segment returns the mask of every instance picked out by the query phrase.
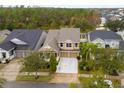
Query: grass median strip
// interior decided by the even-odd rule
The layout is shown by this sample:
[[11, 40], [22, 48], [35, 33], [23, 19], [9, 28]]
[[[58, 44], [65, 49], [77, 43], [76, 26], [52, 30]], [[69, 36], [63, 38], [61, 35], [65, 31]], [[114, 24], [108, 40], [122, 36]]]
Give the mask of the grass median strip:
[[52, 76], [48, 75], [50, 76], [38, 76], [40, 77], [36, 79], [33, 75], [28, 76], [28, 75], [24, 76], [17, 76], [16, 80], [19, 81], [36, 81], [45, 82], [49, 82], [52, 78]]

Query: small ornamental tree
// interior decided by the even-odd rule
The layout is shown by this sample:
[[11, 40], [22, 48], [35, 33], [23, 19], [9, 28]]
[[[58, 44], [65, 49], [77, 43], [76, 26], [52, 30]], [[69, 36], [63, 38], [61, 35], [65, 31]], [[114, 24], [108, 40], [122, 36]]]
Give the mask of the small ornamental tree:
[[39, 77], [38, 76], [37, 73], [40, 68], [41, 70], [41, 64], [40, 60], [39, 53], [34, 53], [24, 59], [24, 63], [23, 66], [24, 64], [24, 69], [26, 69], [26, 71], [31, 72], [35, 72], [36, 74], [35, 73], [35, 78]]
[[56, 62], [56, 57], [52, 55], [50, 59], [50, 72], [55, 72], [56, 70], [57, 60]]

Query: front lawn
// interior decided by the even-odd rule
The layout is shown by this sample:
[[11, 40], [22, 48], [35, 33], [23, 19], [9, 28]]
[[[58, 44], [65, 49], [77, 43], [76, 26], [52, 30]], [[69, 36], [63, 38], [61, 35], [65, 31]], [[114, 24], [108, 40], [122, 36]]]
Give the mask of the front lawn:
[[[85, 88], [89, 88], [89, 84], [91, 83], [93, 79], [92, 78], [80, 77], [79, 78], [79, 82], [80, 80], [81, 87]], [[107, 80], [111, 80], [112, 82], [113, 87], [116, 88], [120, 88], [121, 86], [121, 80], [119, 79], [104, 79]]]
[[69, 86], [69, 88], [78, 88], [79, 87], [77, 83], [70, 83]]
[[[46, 69], [39, 69], [38, 72], [50, 72], [50, 69], [48, 68], [44, 68]], [[23, 68], [19, 71], [22, 72], [27, 72], [29, 71], [24, 68]], [[32, 72], [34, 72], [33, 70]]]
[[[39, 65], [41, 65], [40, 69], [38, 69], [38, 72], [50, 72], [50, 63], [48, 62], [43, 62]], [[23, 67], [22, 68], [20, 71], [21, 72], [28, 72], [27, 68]], [[34, 72], [33, 70], [32, 72]], [[31, 72], [31, 71], [30, 70], [30, 72]]]
[[38, 80], [37, 78], [36, 80], [35, 77], [31, 75], [32, 76], [25, 75], [27, 76], [17, 76], [16, 80], [19, 81], [34, 81], [45, 82], [49, 82], [52, 78], [52, 76], [48, 75], [50, 76], [39, 76]]
[[4, 83], [6, 80], [2, 78], [0, 78], [0, 88], [2, 88]]

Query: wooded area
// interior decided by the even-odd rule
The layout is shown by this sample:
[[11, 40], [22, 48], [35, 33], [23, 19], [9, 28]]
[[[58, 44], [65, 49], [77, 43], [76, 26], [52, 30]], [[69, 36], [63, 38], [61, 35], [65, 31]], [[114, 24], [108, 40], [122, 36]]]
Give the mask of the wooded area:
[[87, 9], [75, 9], [57, 8], [29, 8], [31, 7], [26, 8], [22, 7], [6, 8], [0, 7], [0, 29], [11, 29], [9, 30], [16, 29], [44, 29], [42, 30], [54, 29], [62, 27], [80, 27], [82, 32], [87, 31], [93, 30], [99, 24], [100, 20], [100, 15], [98, 11], [99, 10]]

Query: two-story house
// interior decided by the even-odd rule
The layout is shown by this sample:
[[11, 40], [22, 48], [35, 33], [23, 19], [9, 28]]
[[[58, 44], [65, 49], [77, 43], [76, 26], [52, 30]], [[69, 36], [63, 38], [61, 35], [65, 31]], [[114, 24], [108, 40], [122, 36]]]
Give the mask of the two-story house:
[[50, 30], [48, 33], [47, 37], [43, 46], [40, 50], [42, 53], [47, 53], [47, 55], [49, 55], [53, 54], [57, 57], [77, 57], [79, 55], [79, 51], [80, 35], [80, 29], [78, 28], [62, 28], [59, 30]]

